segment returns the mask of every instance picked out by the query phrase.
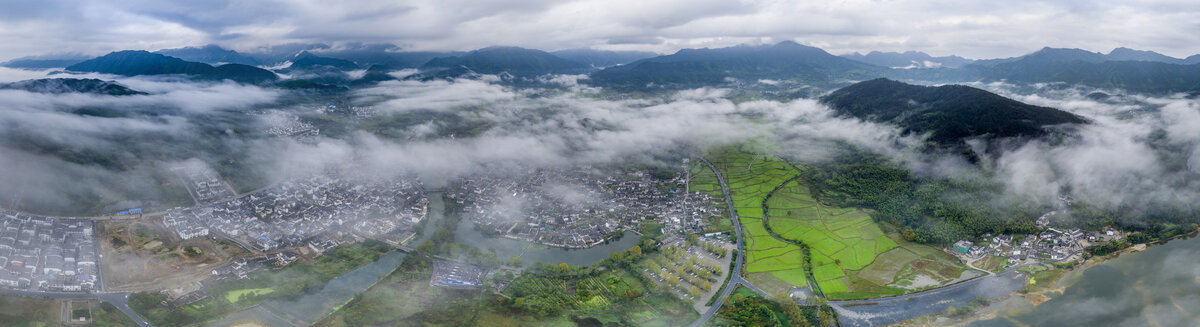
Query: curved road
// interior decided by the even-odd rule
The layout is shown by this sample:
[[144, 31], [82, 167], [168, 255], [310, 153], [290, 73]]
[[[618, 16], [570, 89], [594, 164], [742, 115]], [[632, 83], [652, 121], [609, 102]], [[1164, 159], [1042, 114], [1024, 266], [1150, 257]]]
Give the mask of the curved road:
[[726, 200], [732, 222], [734, 226], [737, 239], [738, 256], [736, 260], [734, 269], [730, 272], [732, 275], [728, 283], [722, 291], [717, 301], [699, 318], [689, 326], [696, 327], [701, 326], [711, 318], [715, 314], [737, 285], [742, 285], [765, 297], [767, 294], [741, 277], [742, 266], [746, 253], [744, 249], [744, 245], [741, 226], [726, 182], [719, 170], [710, 162], [701, 156], [697, 156], [699, 160], [705, 163], [715, 174], [720, 184]]

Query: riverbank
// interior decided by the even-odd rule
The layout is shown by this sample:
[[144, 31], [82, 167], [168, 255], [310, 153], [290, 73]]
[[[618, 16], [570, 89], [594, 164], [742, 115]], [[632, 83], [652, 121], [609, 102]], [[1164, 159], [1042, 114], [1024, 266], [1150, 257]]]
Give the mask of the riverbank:
[[[1061, 321], [1060, 316], [1078, 310], [1066, 310], [1058, 307], [1082, 306], [1089, 310], [1100, 310], [1083, 303], [1106, 304], [1121, 303], [1132, 312], [1125, 316], [1134, 316], [1146, 313], [1139, 309], [1145, 303], [1158, 303], [1148, 298], [1190, 287], [1200, 289], [1200, 281], [1169, 282], [1169, 278], [1157, 278], [1152, 275], [1174, 269], [1153, 267], [1195, 263], [1175, 260], [1162, 252], [1194, 251], [1200, 247], [1200, 240], [1187, 240], [1200, 234], [1200, 228], [1191, 232], [1163, 240], [1130, 246], [1108, 255], [1091, 257], [1067, 266], [1046, 267], [1051, 269], [1024, 272], [1036, 282], [1026, 284], [1022, 290], [995, 300], [989, 305], [968, 316], [949, 317], [944, 313], [922, 316], [897, 325], [904, 326], [975, 326], [1046, 325], [1051, 321]], [[1165, 292], [1148, 292], [1143, 289], [1162, 283]], [[1131, 296], [1119, 297], [1110, 294], [1132, 292]], [[1036, 322], [1019, 322], [1020, 319], [1028, 319]], [[1098, 294], [1084, 295], [1089, 292]]]

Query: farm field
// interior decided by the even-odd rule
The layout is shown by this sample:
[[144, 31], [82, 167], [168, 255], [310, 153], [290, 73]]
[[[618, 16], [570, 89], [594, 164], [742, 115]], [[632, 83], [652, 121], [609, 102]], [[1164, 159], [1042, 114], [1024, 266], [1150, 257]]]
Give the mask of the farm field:
[[[738, 147], [725, 147], [706, 154], [707, 158], [722, 172], [730, 189], [730, 194], [740, 221], [743, 226], [743, 236], [746, 247], [746, 273], [771, 273], [774, 278], [790, 282], [797, 286], [805, 286], [803, 276], [803, 251], [799, 246], [782, 241], [770, 235], [763, 223], [763, 203], [769, 193], [779, 185], [795, 177], [799, 172], [785, 162], [769, 155], [757, 155], [746, 145]], [[718, 181], [712, 180], [717, 188], [716, 193], [721, 196]], [[701, 164], [697, 167], [707, 169], [706, 165]]]
[[[793, 179], [800, 173], [795, 166], [769, 155], [756, 155], [751, 146], [744, 145], [739, 147], [727, 147], [711, 151], [705, 155], [725, 176], [743, 231], [746, 253], [745, 274], [754, 281], [760, 281], [773, 290], [781, 290], [780, 281], [799, 288], [809, 285], [805, 269], [809, 269], [820, 290], [830, 299], [866, 298], [897, 295], [938, 286], [970, 276], [963, 273], [969, 269], [954, 258], [933, 247], [905, 241], [894, 231], [886, 231], [870, 217], [870, 213], [861, 209], [832, 207], [816, 201], [802, 181]], [[693, 180], [700, 190], [714, 190], [713, 196], [720, 196], [720, 186], [713, 175]], [[796, 242], [808, 245], [811, 267], [804, 267], [805, 253]], [[693, 171], [697, 176], [708, 167], [700, 163]], [[712, 186], [700, 186], [702, 182]]]

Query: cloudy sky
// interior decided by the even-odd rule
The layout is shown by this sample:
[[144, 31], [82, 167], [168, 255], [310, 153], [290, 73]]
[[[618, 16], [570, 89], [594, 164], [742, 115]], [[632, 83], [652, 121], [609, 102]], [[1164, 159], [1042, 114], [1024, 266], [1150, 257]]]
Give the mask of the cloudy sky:
[[45, 53], [78, 52], [90, 55], [121, 49], [156, 49], [213, 43], [240, 50], [291, 42], [387, 42], [415, 50], [468, 50], [491, 45], [512, 45], [550, 50], [585, 47], [619, 50], [647, 50], [665, 53], [692, 47], [715, 47], [746, 43], [772, 43], [789, 39], [833, 52], [918, 50], [937, 55], [957, 54], [971, 58], [1009, 57], [1031, 52], [1044, 46], [1073, 47], [1105, 52], [1119, 46], [1158, 51], [1178, 58], [1200, 53], [1200, 4], [1193, 0], [1087, 1], [1013, 1], [935, 0], [927, 1], [855, 0], [821, 1], [638, 0], [386, 0], [328, 1], [315, 0], [209, 1], [156, 0], [92, 1], [49, 0], [32, 2], [5, 0], [0, 20], [0, 60]]

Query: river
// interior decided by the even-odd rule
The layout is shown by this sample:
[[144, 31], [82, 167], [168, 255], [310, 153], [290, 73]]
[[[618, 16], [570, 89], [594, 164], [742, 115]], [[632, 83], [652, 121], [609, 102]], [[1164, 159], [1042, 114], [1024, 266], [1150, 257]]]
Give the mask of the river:
[[[459, 222], [454, 232], [456, 242], [478, 248], [484, 251], [491, 249], [495, 250], [499, 259], [504, 260], [513, 255], [521, 255], [522, 264], [527, 267], [537, 262], [552, 263], [564, 262], [573, 266], [585, 266], [594, 264], [599, 261], [610, 256], [613, 252], [628, 250], [638, 243], [640, 236], [634, 232], [628, 231], [624, 232], [621, 237], [607, 243], [583, 249], [570, 249], [540, 245], [518, 240], [501, 237], [487, 236], [475, 229], [475, 224], [468, 219], [464, 219]], [[441, 193], [429, 193], [430, 201], [429, 207], [431, 223], [442, 220], [441, 216], [444, 211], [444, 204]], [[423, 235], [423, 239], [429, 238]], [[426, 234], [430, 234], [427, 229]]]
[[1012, 309], [1000, 309], [1000, 317], [988, 320], [974, 322], [968, 326], [978, 327], [1019, 326], [1200, 326], [1200, 238], [1171, 240], [1165, 244], [1152, 246], [1141, 252], [1125, 254], [1085, 270], [1075, 278], [1063, 277], [1072, 281], [1060, 294], [1037, 306]]
[[[404, 252], [393, 251], [372, 262], [337, 277], [325, 284], [320, 291], [302, 296], [298, 299], [285, 301], [270, 301], [210, 323], [209, 327], [246, 326], [268, 326], [279, 327], [308, 326], [320, 320], [351, 299], [356, 294], [372, 286], [398, 266], [406, 256]], [[485, 236], [474, 228], [474, 224], [465, 218], [458, 225], [454, 232], [456, 242], [480, 248], [485, 251], [495, 248], [498, 258], [503, 260], [514, 254], [520, 254], [524, 265], [529, 266], [536, 262], [556, 263], [565, 262], [571, 265], [590, 265], [610, 256], [612, 252], [626, 250], [636, 245], [640, 238], [636, 233], [626, 232], [619, 238], [608, 243], [585, 249], [567, 249], [544, 246], [506, 238]], [[423, 229], [413, 245], [419, 244], [429, 239], [444, 216], [444, 202], [441, 192], [429, 192], [429, 215]]]

